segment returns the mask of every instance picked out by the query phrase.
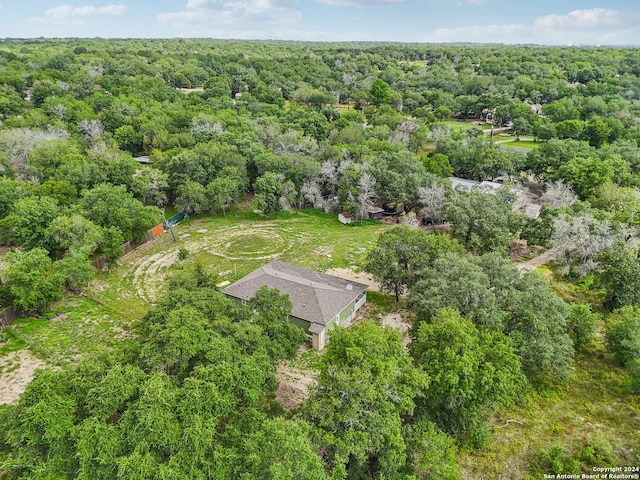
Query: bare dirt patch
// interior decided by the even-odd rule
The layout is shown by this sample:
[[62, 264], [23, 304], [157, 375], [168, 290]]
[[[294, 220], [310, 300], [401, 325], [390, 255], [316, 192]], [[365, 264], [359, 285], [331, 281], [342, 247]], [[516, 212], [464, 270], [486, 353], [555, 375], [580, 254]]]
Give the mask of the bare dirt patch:
[[43, 361], [35, 357], [27, 350], [19, 350], [21, 351], [12, 352], [0, 359], [0, 365], [3, 371], [0, 375], [0, 404], [10, 404], [16, 402], [27, 386], [33, 379], [35, 370], [46, 365]]
[[336, 276], [347, 280], [351, 280], [357, 282], [368, 285], [369, 290], [379, 292], [379, 287], [378, 283], [374, 280], [372, 276], [368, 274], [363, 272], [357, 273], [351, 268], [334, 268], [326, 271], [327, 274]]
[[[309, 387], [314, 383], [317, 372], [292, 365], [292, 362], [284, 361], [278, 365], [276, 372], [276, 378], [278, 379], [279, 385], [276, 391], [276, 398], [286, 411], [290, 411], [300, 406], [309, 397]], [[298, 353], [298, 357], [307, 350], [306, 343]]]
[[401, 314], [397, 313], [391, 313], [382, 318], [382, 326], [388, 326], [394, 328], [398, 330], [402, 333], [402, 340], [404, 345], [408, 345], [410, 342], [410, 338], [408, 334], [411, 325]]

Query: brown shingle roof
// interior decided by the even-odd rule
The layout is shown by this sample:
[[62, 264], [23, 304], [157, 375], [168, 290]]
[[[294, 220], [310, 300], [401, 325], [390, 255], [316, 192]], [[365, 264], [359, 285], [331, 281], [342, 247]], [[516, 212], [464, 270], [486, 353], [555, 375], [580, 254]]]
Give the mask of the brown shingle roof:
[[330, 320], [367, 289], [367, 285], [347, 280], [323, 273], [298, 267], [279, 261], [274, 261], [257, 269], [224, 289], [222, 293], [244, 300], [248, 300], [253, 297], [259, 288], [265, 285], [271, 288], [275, 288], [284, 294], [288, 294], [293, 305], [292, 316], [314, 323], [325, 327]]

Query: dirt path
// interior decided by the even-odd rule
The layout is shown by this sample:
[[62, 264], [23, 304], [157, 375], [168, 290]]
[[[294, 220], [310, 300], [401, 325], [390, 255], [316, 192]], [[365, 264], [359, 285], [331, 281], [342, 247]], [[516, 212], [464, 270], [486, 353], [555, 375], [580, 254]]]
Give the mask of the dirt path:
[[516, 265], [519, 270], [523, 273], [533, 270], [552, 261], [556, 255], [558, 251], [556, 248], [552, 248], [531, 259]]

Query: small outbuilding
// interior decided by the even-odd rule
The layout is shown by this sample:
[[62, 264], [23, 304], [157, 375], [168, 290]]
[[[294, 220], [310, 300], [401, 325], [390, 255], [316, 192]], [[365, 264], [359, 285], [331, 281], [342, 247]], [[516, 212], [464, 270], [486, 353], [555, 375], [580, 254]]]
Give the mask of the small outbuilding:
[[384, 209], [379, 207], [373, 206], [369, 206], [367, 209], [367, 214], [369, 219], [375, 219], [377, 220], [382, 218], [385, 211]]
[[353, 220], [350, 213], [346, 212], [343, 212], [338, 214], [338, 220], [343, 224], [350, 224], [354, 221]]
[[224, 294], [243, 303], [251, 299], [262, 286], [278, 289], [282, 294], [287, 294], [293, 306], [290, 318], [291, 322], [303, 329], [311, 339], [314, 350], [322, 350], [326, 344], [329, 331], [336, 325], [341, 325], [351, 321], [355, 317], [356, 313], [366, 302], [367, 285], [312, 270], [299, 267], [278, 261], [274, 261], [261, 267], [222, 290]]

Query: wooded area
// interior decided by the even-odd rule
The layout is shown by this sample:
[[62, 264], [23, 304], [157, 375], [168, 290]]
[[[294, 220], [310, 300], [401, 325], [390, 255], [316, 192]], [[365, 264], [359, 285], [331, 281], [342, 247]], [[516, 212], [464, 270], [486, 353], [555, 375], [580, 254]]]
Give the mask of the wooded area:
[[[573, 48], [361, 43], [341, 44], [204, 40], [33, 40], [0, 40], [0, 307], [17, 308], [28, 316], [0, 334], [0, 357], [25, 348], [52, 368], [40, 370], [17, 403], [0, 408], [0, 478], [367, 479], [541, 478], [543, 473], [590, 473], [594, 467], [639, 465], [640, 319], [640, 56], [634, 48]], [[299, 353], [306, 335], [288, 321], [292, 303], [274, 290], [263, 290], [244, 307], [227, 299], [216, 286], [224, 279], [234, 281], [275, 257], [314, 269], [348, 268], [369, 273], [379, 286], [362, 318], [347, 328], [335, 328], [323, 354]], [[312, 377], [302, 400], [292, 409], [278, 402], [279, 368], [290, 361]], [[188, 215], [179, 228], [122, 258], [124, 242], [143, 243], [152, 228], [178, 212]], [[453, 190], [450, 177], [503, 183], [501, 190]], [[551, 263], [528, 273], [514, 264], [548, 250]], [[407, 335], [383, 323], [390, 313], [410, 324]], [[98, 273], [91, 262], [103, 256], [108, 271]], [[536, 215], [526, 215], [521, 203], [537, 206]], [[338, 224], [339, 213], [353, 220], [351, 225]], [[384, 223], [369, 218], [372, 210], [385, 217]]]

